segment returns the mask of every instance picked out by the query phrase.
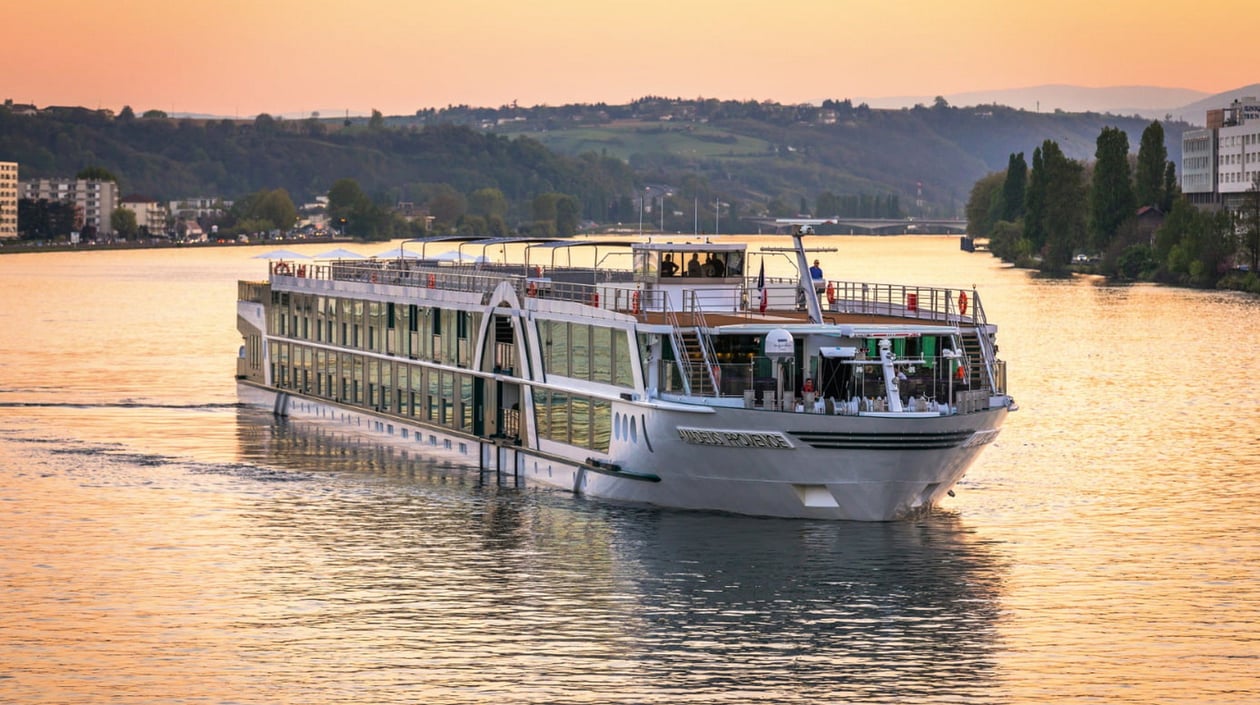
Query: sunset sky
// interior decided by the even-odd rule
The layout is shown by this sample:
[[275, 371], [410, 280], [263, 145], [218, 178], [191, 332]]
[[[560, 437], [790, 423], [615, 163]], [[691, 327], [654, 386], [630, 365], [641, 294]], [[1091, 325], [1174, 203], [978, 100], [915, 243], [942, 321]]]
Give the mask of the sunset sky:
[[56, 4], [8, 2], [0, 26], [0, 97], [41, 106], [62, 105], [238, 116], [381, 111], [390, 116], [457, 104], [496, 107], [506, 104], [623, 103], [647, 95], [792, 102], [908, 95], [931, 95], [1055, 84], [1091, 86], [1152, 85], [1219, 92], [1259, 82], [1260, 1], [1238, 0], [1195, 3], [1166, 0], [1059, 0], [1055, 2], [889, 0], [642, 0], [631, 2], [588, 0], [260, 0], [69, 0]]

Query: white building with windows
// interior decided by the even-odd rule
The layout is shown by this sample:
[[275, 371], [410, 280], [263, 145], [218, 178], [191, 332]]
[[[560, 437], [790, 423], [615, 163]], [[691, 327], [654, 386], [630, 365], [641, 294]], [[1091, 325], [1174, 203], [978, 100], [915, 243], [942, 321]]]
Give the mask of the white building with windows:
[[1190, 201], [1202, 207], [1236, 209], [1241, 199], [1241, 194], [1260, 186], [1260, 101], [1254, 96], [1235, 101], [1226, 108], [1207, 111], [1207, 129], [1183, 132], [1182, 143], [1181, 186], [1183, 192]]
[[94, 226], [97, 230], [98, 235], [111, 235], [113, 231], [110, 222], [110, 216], [118, 204], [117, 185], [111, 181], [80, 179], [59, 178], [29, 180], [19, 182], [19, 194], [21, 198], [36, 200], [61, 201], [73, 204], [76, 212], [76, 228], [81, 229], [88, 226]]
[[132, 194], [121, 199], [119, 206], [132, 211], [135, 215], [136, 223], [141, 232], [151, 237], [163, 237], [167, 235], [166, 220], [166, 210], [164, 206], [154, 199], [138, 194]]
[[18, 237], [17, 206], [19, 189], [18, 168], [18, 163], [0, 161], [0, 240], [13, 239]]

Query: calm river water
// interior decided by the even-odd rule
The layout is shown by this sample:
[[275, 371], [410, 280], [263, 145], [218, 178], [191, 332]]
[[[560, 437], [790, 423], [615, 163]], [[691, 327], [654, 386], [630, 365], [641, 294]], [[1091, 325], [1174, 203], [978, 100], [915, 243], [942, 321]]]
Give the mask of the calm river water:
[[917, 520], [882, 525], [781, 521], [608, 505], [559, 493], [480, 486], [475, 471], [296, 428], [235, 405], [235, 280], [264, 277], [263, 248], [10, 255], [0, 257], [0, 699], [16, 703], [969, 703], [1252, 703], [1260, 701], [1260, 305], [1256, 297], [1146, 286], [1114, 287], [1092, 278], [1042, 280], [983, 255], [961, 253], [953, 237], [839, 237], [814, 241], [838, 250], [821, 256], [828, 277], [947, 286], [976, 284], [998, 336], [1020, 410], [941, 510]]

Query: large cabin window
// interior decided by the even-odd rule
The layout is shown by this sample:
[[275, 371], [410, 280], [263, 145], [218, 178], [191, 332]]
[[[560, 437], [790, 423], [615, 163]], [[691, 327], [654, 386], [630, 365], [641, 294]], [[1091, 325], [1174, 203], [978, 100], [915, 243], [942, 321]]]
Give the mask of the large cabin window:
[[591, 379], [591, 326], [583, 324], [569, 323], [570, 373], [573, 378], [582, 379]]
[[634, 388], [633, 362], [629, 344], [628, 331], [613, 329], [612, 334], [612, 354], [613, 383], [619, 386]]
[[454, 415], [455, 383], [455, 376], [452, 372], [441, 371], [441, 412], [440, 423], [447, 426], [454, 426]]
[[613, 361], [613, 338], [622, 332], [604, 327], [592, 327], [591, 346], [591, 374], [590, 378], [594, 381], [608, 384], [612, 384], [614, 380]]
[[593, 400], [591, 407], [592, 442], [591, 449], [605, 453], [609, 450], [612, 431], [612, 416], [611, 403], [605, 400]]

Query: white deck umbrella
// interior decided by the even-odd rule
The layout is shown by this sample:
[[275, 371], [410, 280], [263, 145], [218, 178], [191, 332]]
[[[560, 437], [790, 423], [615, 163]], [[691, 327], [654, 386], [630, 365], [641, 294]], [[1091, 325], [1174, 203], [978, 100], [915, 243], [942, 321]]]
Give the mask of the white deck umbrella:
[[416, 253], [405, 250], [401, 248], [391, 249], [377, 254], [372, 257], [379, 259], [419, 259], [420, 255]]
[[342, 248], [332, 250], [315, 255], [313, 259], [325, 259], [329, 260], [340, 259], [365, 259], [367, 256]]
[[308, 255], [285, 249], [281, 249], [253, 256], [257, 258], [273, 260], [288, 259], [308, 259], [312, 258]]

